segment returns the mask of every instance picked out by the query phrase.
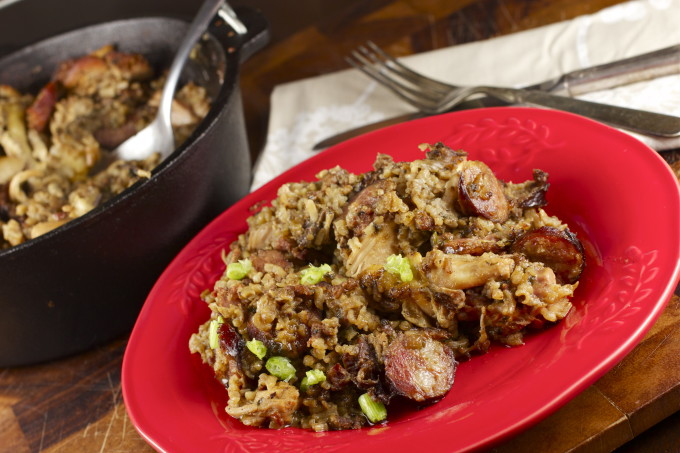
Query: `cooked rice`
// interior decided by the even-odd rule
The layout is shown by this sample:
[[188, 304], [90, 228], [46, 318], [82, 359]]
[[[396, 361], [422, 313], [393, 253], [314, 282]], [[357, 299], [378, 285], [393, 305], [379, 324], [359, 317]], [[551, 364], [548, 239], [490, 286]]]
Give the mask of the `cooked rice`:
[[[471, 214], [461, 195], [467, 168], [485, 168], [467, 160], [466, 154], [439, 144], [425, 147], [428, 157], [412, 162], [395, 162], [387, 155], [378, 155], [373, 171], [355, 175], [339, 167], [319, 172], [316, 181], [284, 184], [275, 200], [248, 219], [248, 231], [237, 238], [225, 259], [225, 265], [249, 260], [253, 268], [240, 281], [224, 274], [203, 297], [213, 314], [190, 340], [189, 348], [213, 368], [217, 379], [225, 383], [229, 397], [226, 412], [247, 425], [274, 428], [294, 426], [320, 431], [358, 428], [371, 423], [361, 409], [357, 399], [363, 392], [386, 405], [398, 398], [422, 402], [440, 400], [452, 386], [457, 362], [487, 351], [492, 343], [520, 346], [527, 331], [542, 329], [564, 318], [572, 307], [570, 300], [584, 261], [580, 245], [562, 222], [544, 211], [547, 174], [536, 170], [533, 181], [517, 184], [497, 182], [489, 173], [483, 176], [503, 190], [493, 211]], [[266, 363], [271, 356], [287, 357], [295, 367], [295, 375], [281, 380], [267, 370]], [[389, 255], [407, 256], [413, 279], [408, 281], [385, 269]], [[301, 276], [306, 268], [326, 264], [332, 269], [316, 284], [301, 284]], [[322, 370], [326, 379], [319, 384], [300, 387], [307, 370]], [[260, 359], [244, 345], [255, 338], [266, 346], [266, 355]], [[545, 242], [560, 244], [571, 260], [553, 254]], [[210, 345], [211, 323], [218, 333], [219, 343]], [[478, 190], [486, 181], [480, 178], [467, 188]], [[483, 193], [473, 202], [485, 201], [491, 195]], [[502, 222], [488, 219], [506, 215]]]
[[[6, 85], [0, 85], [0, 249], [12, 247], [39, 236], [73, 219], [83, 215], [139, 181], [150, 177], [151, 171], [160, 161], [157, 153], [144, 160], [114, 162], [99, 172], [97, 164], [122, 141], [151, 122], [157, 109], [164, 76], [154, 78], [149, 63], [140, 55], [117, 52], [112, 46], [106, 46], [86, 56], [63, 62], [50, 82], [35, 96], [21, 93]], [[208, 111], [210, 104], [205, 89], [189, 82], [177, 91], [173, 108], [172, 119], [176, 144], [185, 141]]]

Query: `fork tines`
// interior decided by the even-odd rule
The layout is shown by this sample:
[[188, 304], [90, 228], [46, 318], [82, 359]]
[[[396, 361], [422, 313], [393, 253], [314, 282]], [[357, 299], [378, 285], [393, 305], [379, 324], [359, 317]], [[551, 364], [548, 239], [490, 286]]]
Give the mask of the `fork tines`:
[[451, 91], [452, 87], [424, 76], [412, 70], [387, 53], [373, 42], [368, 41], [365, 46], [360, 46], [355, 50], [351, 52], [351, 57], [346, 58], [347, 62], [392, 91], [407, 102], [419, 109], [429, 106]]

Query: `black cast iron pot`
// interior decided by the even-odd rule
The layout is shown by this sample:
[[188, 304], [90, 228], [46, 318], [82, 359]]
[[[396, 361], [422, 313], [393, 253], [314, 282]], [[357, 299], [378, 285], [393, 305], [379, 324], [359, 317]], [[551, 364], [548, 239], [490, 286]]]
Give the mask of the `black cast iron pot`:
[[[130, 330], [153, 283], [175, 254], [209, 221], [248, 192], [251, 170], [239, 85], [239, 64], [264, 45], [268, 39], [267, 24], [260, 14], [248, 8], [237, 9], [238, 17], [249, 28], [246, 35], [238, 36], [217, 18], [213, 24], [200, 56], [187, 65], [182, 77], [205, 86], [214, 101], [212, 109], [190, 139], [155, 169], [151, 178], [138, 183], [107, 203], [53, 231], [15, 247], [0, 252], [0, 366], [15, 366], [43, 361], [82, 351], [123, 334]], [[58, 63], [114, 42], [120, 50], [142, 53], [159, 69], [167, 67], [188, 26], [184, 21], [168, 18], [135, 18], [83, 28], [40, 42], [0, 59], [0, 84], [9, 84], [23, 91], [35, 92], [49, 79]]]

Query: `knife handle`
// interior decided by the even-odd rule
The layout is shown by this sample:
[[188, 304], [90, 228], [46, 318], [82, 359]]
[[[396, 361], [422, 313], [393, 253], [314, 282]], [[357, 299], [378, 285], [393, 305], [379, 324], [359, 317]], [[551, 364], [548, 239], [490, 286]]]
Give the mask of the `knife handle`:
[[680, 45], [675, 45], [663, 49], [592, 67], [570, 72], [558, 78], [554, 85], [550, 86], [543, 84], [539, 85], [545, 90], [560, 95], [576, 96], [587, 93], [604, 90], [619, 86], [669, 75], [680, 73]]
[[522, 90], [512, 90], [513, 101], [527, 103], [575, 113], [606, 123], [613, 126], [648, 135], [664, 137], [675, 137], [680, 135], [680, 117], [652, 112], [639, 110], [582, 100], [538, 91]]

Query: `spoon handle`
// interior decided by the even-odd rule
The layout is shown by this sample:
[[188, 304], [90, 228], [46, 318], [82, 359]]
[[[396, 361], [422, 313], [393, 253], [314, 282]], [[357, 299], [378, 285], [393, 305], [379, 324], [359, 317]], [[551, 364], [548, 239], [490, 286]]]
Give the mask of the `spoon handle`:
[[163, 89], [159, 107], [159, 113], [169, 124], [174, 93], [183, 67], [192, 49], [206, 30], [208, 25], [220, 8], [225, 2], [225, 0], [206, 0], [201, 6], [190, 26], [178, 49], [168, 72], [167, 78]]

